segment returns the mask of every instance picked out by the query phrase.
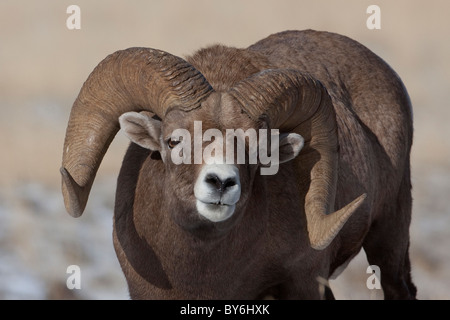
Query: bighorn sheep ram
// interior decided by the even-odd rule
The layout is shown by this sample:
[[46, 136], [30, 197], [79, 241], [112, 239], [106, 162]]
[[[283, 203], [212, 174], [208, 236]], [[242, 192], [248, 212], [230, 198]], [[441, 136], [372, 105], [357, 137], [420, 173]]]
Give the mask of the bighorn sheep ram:
[[[96, 67], [84, 84], [72, 108], [65, 138], [62, 163], [62, 190], [67, 211], [76, 218], [82, 214], [99, 165], [113, 138], [120, 128], [132, 141], [125, 155], [117, 183], [113, 236], [114, 246], [133, 299], [258, 299], [268, 295], [281, 299], [334, 299], [330, 288], [321, 289], [317, 279], [329, 279], [337, 275], [363, 247], [369, 262], [380, 267], [382, 288], [386, 299], [415, 299], [416, 288], [412, 281], [409, 254], [409, 229], [411, 217], [410, 149], [412, 142], [412, 111], [407, 91], [397, 74], [380, 58], [358, 42], [337, 34], [307, 30], [282, 32], [270, 36], [245, 49], [216, 45], [201, 49], [186, 60], [157, 49], [131, 48], [111, 54]], [[208, 160], [205, 156], [218, 135], [205, 137], [198, 143], [176, 133], [180, 129], [194, 136], [200, 122], [200, 134], [242, 129], [232, 138], [245, 143], [245, 159], [250, 159], [250, 130], [259, 130], [261, 138], [270, 128], [270, 151], [278, 154], [270, 165], [280, 165], [276, 174], [261, 174], [267, 163], [217, 161], [220, 148], [215, 148]], [[177, 164], [173, 159], [174, 151], [184, 159], [194, 159], [200, 149], [200, 162]]]

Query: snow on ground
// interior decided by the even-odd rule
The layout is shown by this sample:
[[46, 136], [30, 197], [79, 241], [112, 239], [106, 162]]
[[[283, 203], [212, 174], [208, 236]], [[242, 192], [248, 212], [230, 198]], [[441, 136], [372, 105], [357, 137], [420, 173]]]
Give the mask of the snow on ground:
[[[75, 219], [69, 216], [65, 211], [60, 190], [50, 188], [38, 183], [29, 183], [19, 184], [10, 190], [0, 189], [0, 251], [1, 255], [0, 274], [0, 299], [129, 299], [126, 284], [114, 251], [112, 241], [112, 214], [115, 177], [101, 179], [96, 183], [86, 211], [81, 218]], [[448, 248], [450, 237], [448, 230], [450, 219], [445, 197], [436, 195], [436, 190], [449, 193], [450, 187], [450, 172], [436, 169], [423, 177], [423, 184], [417, 185], [415, 192], [416, 196], [411, 229], [411, 249], [412, 275], [418, 290], [418, 297], [422, 299], [450, 299], [449, 282], [442, 279], [450, 279], [450, 252]], [[382, 299], [381, 291], [375, 292], [367, 289], [366, 282], [369, 276], [366, 272], [368, 264], [363, 251], [362, 251], [336, 280], [331, 280], [331, 286], [335, 293], [337, 299]], [[81, 290], [69, 290], [65, 284], [71, 274], [66, 272], [69, 265], [79, 265], [81, 272]]]

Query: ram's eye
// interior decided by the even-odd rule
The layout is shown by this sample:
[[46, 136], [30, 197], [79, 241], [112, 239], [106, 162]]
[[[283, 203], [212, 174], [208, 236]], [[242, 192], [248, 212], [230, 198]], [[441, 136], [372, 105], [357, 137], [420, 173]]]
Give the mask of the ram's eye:
[[172, 149], [181, 142], [179, 141], [181, 140], [175, 140], [169, 139], [167, 142], [169, 148]]

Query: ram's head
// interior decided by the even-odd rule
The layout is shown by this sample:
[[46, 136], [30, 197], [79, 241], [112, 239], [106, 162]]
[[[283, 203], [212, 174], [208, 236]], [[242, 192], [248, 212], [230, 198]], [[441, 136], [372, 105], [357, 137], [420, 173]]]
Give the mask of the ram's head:
[[[139, 48], [131, 48], [111, 54], [97, 66], [87, 80], [73, 106], [66, 134], [61, 172], [63, 179], [62, 187], [66, 208], [71, 215], [77, 217], [82, 214], [99, 165], [110, 143], [121, 126], [133, 142], [152, 151], [153, 156], [160, 157], [166, 171], [166, 183], [171, 184], [174, 198], [180, 208], [209, 223], [219, 223], [229, 220], [245, 207], [255, 174], [276, 174], [278, 164], [295, 158], [293, 167], [298, 178], [299, 199], [303, 199], [311, 246], [321, 250], [328, 245], [363, 199], [363, 195], [339, 211], [333, 212], [336, 188], [338, 151], [335, 116], [328, 93], [320, 83], [308, 76], [292, 70], [265, 70], [243, 80], [225, 92], [215, 92], [201, 73], [183, 59], [158, 50]], [[302, 153], [297, 156], [304, 145]]]

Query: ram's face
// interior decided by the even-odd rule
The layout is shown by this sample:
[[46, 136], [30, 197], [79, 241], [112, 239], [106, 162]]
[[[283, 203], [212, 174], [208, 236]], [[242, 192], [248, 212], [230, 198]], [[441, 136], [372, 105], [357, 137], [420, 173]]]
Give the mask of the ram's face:
[[170, 188], [167, 194], [176, 199], [178, 210], [194, 212], [198, 220], [215, 223], [226, 221], [243, 210], [251, 193], [255, 174], [276, 174], [279, 163], [287, 161], [295, 157], [303, 145], [303, 138], [297, 134], [285, 134], [280, 136], [277, 130], [268, 130], [265, 122], [254, 122], [245, 114], [224, 94], [214, 93], [203, 103], [201, 108], [187, 112], [175, 107], [169, 109], [162, 121], [152, 118], [148, 114], [131, 112], [121, 116], [120, 121], [123, 130], [132, 141], [148, 149], [159, 152], [165, 167], [165, 189]]

